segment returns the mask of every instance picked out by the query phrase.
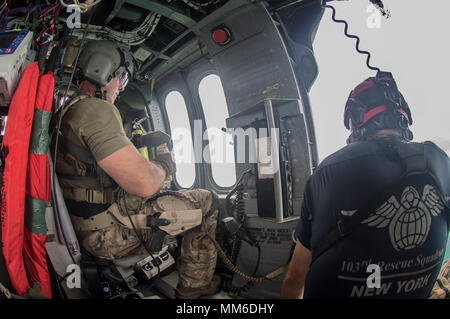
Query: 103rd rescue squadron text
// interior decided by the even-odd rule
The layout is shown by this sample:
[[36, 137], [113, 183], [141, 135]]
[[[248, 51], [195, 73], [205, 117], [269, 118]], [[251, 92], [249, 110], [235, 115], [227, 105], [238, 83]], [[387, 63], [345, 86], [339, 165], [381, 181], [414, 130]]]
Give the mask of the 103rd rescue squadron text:
[[242, 304], [223, 304], [211, 306], [209, 305], [189, 305], [185, 303], [176, 307], [176, 314], [193, 314], [202, 315], [205, 317], [212, 313], [229, 314], [271, 314], [274, 304], [258, 304], [254, 303]]

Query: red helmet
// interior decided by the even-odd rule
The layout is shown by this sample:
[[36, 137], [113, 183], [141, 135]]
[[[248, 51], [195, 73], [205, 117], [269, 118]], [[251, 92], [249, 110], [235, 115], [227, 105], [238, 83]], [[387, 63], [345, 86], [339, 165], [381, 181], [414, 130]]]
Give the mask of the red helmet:
[[390, 72], [385, 72], [379, 71], [376, 77], [372, 77], [367, 79], [356, 87], [350, 94], [345, 107], [344, 118], [344, 124], [346, 128], [352, 131], [352, 135], [358, 140], [363, 140], [375, 131], [383, 129], [395, 129], [399, 130], [403, 133], [403, 137], [408, 140], [412, 140], [412, 134], [408, 127], [412, 124], [412, 118], [410, 110], [403, 96], [399, 90]]

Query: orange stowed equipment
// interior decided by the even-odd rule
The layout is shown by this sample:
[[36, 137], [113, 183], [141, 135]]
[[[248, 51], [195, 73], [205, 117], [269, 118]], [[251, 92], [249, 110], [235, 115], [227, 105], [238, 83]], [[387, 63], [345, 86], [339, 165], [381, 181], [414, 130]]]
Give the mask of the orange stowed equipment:
[[19, 81], [9, 107], [8, 118], [2, 144], [2, 148], [6, 153], [1, 194], [1, 210], [2, 248], [6, 266], [13, 289], [17, 294], [22, 295], [28, 291], [29, 287], [23, 257], [24, 227], [25, 193], [25, 186], [27, 170], [29, 142], [33, 119], [33, 115], [39, 72], [37, 62], [33, 62], [25, 69]]
[[31, 285], [38, 283], [40, 286], [40, 291], [41, 295], [51, 298], [51, 286], [49, 273], [46, 258], [45, 243], [47, 230], [45, 219], [45, 210], [50, 198], [50, 167], [47, 153], [50, 141], [48, 132], [51, 115], [51, 110], [53, 98], [54, 82], [54, 78], [52, 73], [48, 73], [39, 77], [34, 113], [33, 123], [30, 141], [25, 197], [25, 220], [24, 259]]
[[1, 194], [1, 214], [2, 246], [5, 262], [13, 289], [17, 294], [22, 296], [30, 290], [30, 284], [40, 284], [40, 294], [51, 299], [51, 289], [45, 249], [46, 226], [45, 221], [45, 209], [50, 197], [50, 172], [47, 152], [49, 141], [48, 129], [54, 88], [54, 79], [51, 73], [40, 76], [37, 62], [32, 62], [25, 70], [20, 79], [9, 108], [8, 119], [2, 144], [2, 148], [6, 153]]

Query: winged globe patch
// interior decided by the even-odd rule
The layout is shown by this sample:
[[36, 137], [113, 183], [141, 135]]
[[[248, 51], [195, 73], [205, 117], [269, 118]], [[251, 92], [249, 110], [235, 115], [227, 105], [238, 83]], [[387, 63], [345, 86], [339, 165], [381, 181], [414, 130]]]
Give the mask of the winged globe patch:
[[421, 199], [417, 190], [413, 186], [408, 186], [404, 189], [399, 202], [395, 196], [392, 196], [383, 204], [368, 218], [362, 221], [362, 223], [372, 227], [383, 228], [389, 226], [389, 233], [391, 242], [395, 250], [409, 250], [423, 245], [428, 236], [431, 226], [431, 222], [432, 216], [438, 216], [444, 209], [444, 204], [435, 188], [430, 185], [425, 185]]

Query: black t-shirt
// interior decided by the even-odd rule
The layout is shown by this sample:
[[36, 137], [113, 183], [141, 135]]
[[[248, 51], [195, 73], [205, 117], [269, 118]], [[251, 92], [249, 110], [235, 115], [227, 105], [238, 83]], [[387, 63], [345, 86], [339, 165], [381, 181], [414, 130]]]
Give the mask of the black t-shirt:
[[[346, 298], [350, 297], [375, 298], [425, 298], [429, 295], [437, 276], [444, 256], [449, 226], [449, 212], [436, 196], [436, 188], [417, 177], [411, 185], [401, 185], [396, 192], [374, 212], [369, 214], [351, 234], [341, 239], [315, 260], [311, 265], [306, 279], [304, 298]], [[401, 162], [383, 141], [353, 143], [326, 158], [320, 165], [308, 181], [306, 185], [301, 215], [296, 231], [299, 241], [310, 250], [314, 250], [318, 243], [329, 231], [335, 227], [339, 219], [350, 218], [361, 207], [388, 186], [398, 181], [404, 171]], [[439, 180], [447, 202], [450, 196], [450, 158], [432, 142], [425, 142], [425, 154], [428, 167]], [[379, 268], [367, 268], [375, 263]], [[380, 281], [375, 281], [378, 273]]]

